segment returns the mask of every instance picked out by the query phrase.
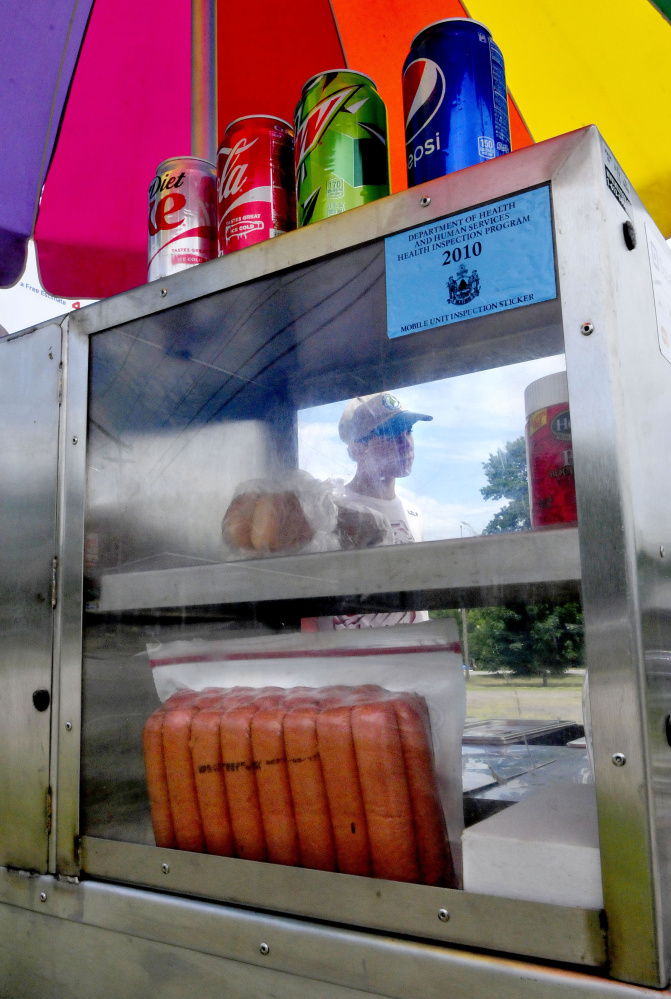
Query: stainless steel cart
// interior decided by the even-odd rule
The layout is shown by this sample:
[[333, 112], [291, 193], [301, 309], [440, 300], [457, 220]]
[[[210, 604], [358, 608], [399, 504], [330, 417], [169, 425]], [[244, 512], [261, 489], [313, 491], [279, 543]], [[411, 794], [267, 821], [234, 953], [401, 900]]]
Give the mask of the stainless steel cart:
[[[595, 128], [587, 128], [405, 192], [108, 300], [0, 341], [3, 424], [0, 695], [0, 995], [13, 996], [202, 995], [355, 997], [612, 995], [666, 987], [670, 977], [671, 518], [668, 511], [670, 354], [662, 315], [665, 301], [663, 240]], [[217, 634], [224, 628], [292, 629], [306, 616], [356, 609], [469, 607], [518, 601], [561, 600], [583, 594], [604, 911], [159, 849], [148, 838], [141, 746], [142, 724], [157, 702], [144, 650], [148, 641]], [[236, 484], [297, 467], [297, 412], [360, 395], [564, 354], [568, 371], [579, 526], [352, 551], [329, 551], [244, 562], [223, 559], [218, 524]], [[425, 233], [431, 224], [509, 204], [530, 191], [549, 197], [555, 292], [493, 310], [446, 316], [389, 336], [384, 256], [395, 233]]]

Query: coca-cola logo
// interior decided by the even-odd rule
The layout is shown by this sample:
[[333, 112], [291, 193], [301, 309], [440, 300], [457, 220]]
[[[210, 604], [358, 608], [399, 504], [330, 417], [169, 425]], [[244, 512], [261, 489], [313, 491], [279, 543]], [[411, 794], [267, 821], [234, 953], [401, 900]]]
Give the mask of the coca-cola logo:
[[242, 138], [232, 147], [222, 147], [219, 152], [220, 164], [223, 157], [224, 159], [223, 165], [220, 165], [217, 191], [219, 203], [237, 194], [243, 187], [247, 179], [248, 162], [240, 162], [242, 155], [258, 142], [258, 137], [251, 140]]

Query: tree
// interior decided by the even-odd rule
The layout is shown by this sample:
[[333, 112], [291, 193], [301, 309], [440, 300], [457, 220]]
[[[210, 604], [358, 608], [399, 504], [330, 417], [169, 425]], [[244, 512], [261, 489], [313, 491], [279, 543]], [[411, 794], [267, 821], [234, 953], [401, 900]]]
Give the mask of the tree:
[[518, 604], [501, 607], [468, 610], [468, 629], [470, 652], [478, 666], [493, 671], [505, 670], [522, 675], [564, 672], [567, 668], [581, 666], [583, 661], [583, 619], [579, 603], [571, 601], [561, 604], [542, 602], [535, 604]]
[[508, 504], [495, 514], [483, 530], [484, 534], [530, 529], [530, 522], [525, 439], [523, 435], [515, 440], [507, 443], [504, 449], [499, 448], [482, 466], [489, 484], [479, 490], [484, 499], [498, 500], [509, 499]]

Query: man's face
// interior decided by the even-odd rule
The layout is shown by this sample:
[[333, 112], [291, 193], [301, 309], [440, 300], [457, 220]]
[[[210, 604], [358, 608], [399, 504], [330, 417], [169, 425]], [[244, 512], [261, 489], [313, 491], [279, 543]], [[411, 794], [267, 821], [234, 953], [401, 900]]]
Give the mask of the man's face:
[[414, 459], [414, 441], [411, 428], [399, 429], [392, 435], [388, 433], [374, 433], [364, 440], [351, 444], [351, 452], [360, 469], [381, 479], [387, 479], [404, 477], [410, 474]]

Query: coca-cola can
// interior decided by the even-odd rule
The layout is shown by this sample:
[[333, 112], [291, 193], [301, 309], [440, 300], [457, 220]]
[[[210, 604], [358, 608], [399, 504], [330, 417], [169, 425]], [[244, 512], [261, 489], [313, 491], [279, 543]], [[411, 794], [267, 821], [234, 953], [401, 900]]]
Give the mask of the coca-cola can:
[[189, 156], [171, 158], [161, 163], [149, 188], [148, 243], [148, 281], [159, 279], [218, 256], [216, 214], [216, 171], [213, 164], [203, 159]]
[[218, 179], [218, 224], [220, 253], [225, 254], [257, 243], [295, 228], [295, 198], [293, 164], [293, 129], [289, 123], [279, 118], [266, 115], [252, 115], [236, 119], [227, 126], [218, 155], [217, 167]]

